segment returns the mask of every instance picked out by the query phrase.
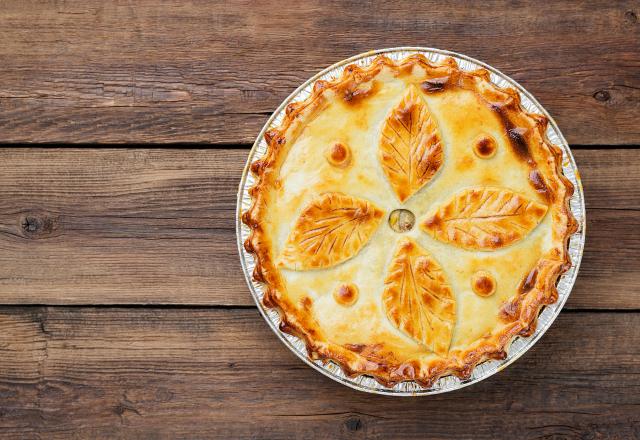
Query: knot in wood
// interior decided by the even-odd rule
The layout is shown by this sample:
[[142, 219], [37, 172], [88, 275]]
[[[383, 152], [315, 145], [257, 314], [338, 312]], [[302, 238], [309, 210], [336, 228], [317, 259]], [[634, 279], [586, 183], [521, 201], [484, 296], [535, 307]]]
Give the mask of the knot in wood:
[[593, 95], [594, 99], [595, 99], [600, 102], [606, 102], [610, 100], [611, 98], [611, 93], [606, 90], [597, 90]]
[[362, 428], [362, 424], [363, 426], [361, 419], [358, 417], [350, 417], [345, 421], [345, 425], [348, 430], [353, 432], [358, 431]]
[[33, 212], [22, 215], [19, 221], [21, 229], [25, 237], [34, 238], [39, 238], [49, 236], [56, 230], [57, 220], [46, 213], [38, 212]]

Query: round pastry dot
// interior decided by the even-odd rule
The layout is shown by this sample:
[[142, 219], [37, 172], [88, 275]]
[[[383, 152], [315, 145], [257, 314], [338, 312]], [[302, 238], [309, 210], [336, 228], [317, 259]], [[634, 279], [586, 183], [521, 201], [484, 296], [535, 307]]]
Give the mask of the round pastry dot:
[[475, 155], [483, 159], [488, 159], [494, 156], [497, 149], [497, 145], [494, 139], [490, 136], [485, 135], [481, 135], [475, 140], [473, 148]]
[[341, 284], [334, 290], [333, 295], [336, 302], [344, 306], [351, 306], [357, 301], [358, 297], [358, 288], [353, 284]]
[[351, 153], [349, 148], [347, 145], [338, 142], [332, 145], [329, 149], [326, 156], [327, 159], [330, 164], [336, 167], [343, 168], [349, 165], [351, 161]]
[[483, 297], [487, 297], [491, 295], [495, 292], [496, 288], [496, 281], [494, 277], [489, 273], [481, 270], [477, 272], [472, 276], [471, 283], [472, 288], [474, 292], [478, 295]]
[[409, 231], [412, 229], [415, 223], [415, 215], [411, 211], [404, 209], [396, 209], [390, 213], [388, 221], [391, 228], [395, 231], [401, 233]]

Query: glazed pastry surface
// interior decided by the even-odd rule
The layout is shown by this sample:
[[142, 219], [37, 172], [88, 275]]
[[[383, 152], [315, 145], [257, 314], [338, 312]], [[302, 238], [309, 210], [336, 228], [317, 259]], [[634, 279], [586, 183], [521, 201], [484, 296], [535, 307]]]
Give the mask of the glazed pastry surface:
[[370, 374], [386, 385], [409, 379], [428, 385], [444, 374], [468, 375], [479, 361], [503, 356], [513, 336], [531, 333], [540, 307], [556, 300], [555, 281], [569, 266], [565, 242], [576, 226], [566, 204], [573, 188], [561, 173], [561, 152], [545, 139], [546, 119], [522, 111], [516, 91], [499, 89], [489, 82], [487, 71], [461, 72], [451, 59], [436, 65], [417, 55], [396, 63], [381, 56], [367, 69], [350, 66], [336, 82], [318, 82], [310, 99], [289, 106], [283, 126], [268, 132], [269, 152], [251, 167], [259, 181], [251, 191], [255, 204], [242, 218], [253, 230], [245, 246], [257, 257], [256, 278], [267, 285], [266, 305], [281, 309], [284, 329], [305, 339], [312, 357], [335, 360], [350, 374]]

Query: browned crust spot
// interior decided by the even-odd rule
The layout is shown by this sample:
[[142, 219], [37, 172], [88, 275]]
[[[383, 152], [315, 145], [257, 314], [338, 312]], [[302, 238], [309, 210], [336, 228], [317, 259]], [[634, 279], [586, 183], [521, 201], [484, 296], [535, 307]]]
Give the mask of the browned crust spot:
[[449, 75], [444, 77], [434, 78], [430, 78], [420, 83], [421, 89], [426, 93], [434, 93], [443, 91], [448, 87], [450, 80]]
[[523, 294], [528, 292], [532, 290], [535, 286], [538, 274], [538, 268], [534, 267], [527, 275], [522, 281], [518, 289], [519, 293]]
[[485, 297], [491, 296], [495, 292], [497, 284], [495, 279], [492, 274], [486, 271], [478, 271], [472, 276], [471, 283], [472, 288], [475, 293], [480, 296]]
[[366, 98], [368, 98], [376, 94], [381, 87], [381, 85], [378, 81], [364, 82], [367, 78], [366, 75], [359, 76], [355, 74], [356, 70], [353, 70], [354, 74], [354, 78], [348, 81], [346, 81], [336, 86], [336, 91], [342, 99], [343, 103], [353, 106], [357, 105], [362, 102]]
[[[271, 131], [265, 136], [268, 146], [266, 154], [250, 167], [258, 182], [248, 191], [254, 200], [251, 208], [242, 215], [242, 220], [252, 230], [244, 247], [256, 256], [255, 279], [265, 283], [264, 303], [266, 307], [279, 309], [281, 317], [280, 330], [303, 339], [311, 359], [332, 360], [341, 366], [347, 376], [368, 374], [387, 387], [405, 380], [414, 380], [426, 388], [434, 384], [440, 377], [451, 374], [461, 378], [468, 378], [477, 364], [489, 359], [503, 359], [506, 355], [506, 348], [515, 336], [531, 334], [535, 329], [540, 308], [557, 300], [556, 282], [559, 276], [572, 265], [567, 250], [569, 238], [578, 228], [578, 224], [571, 214], [568, 203], [574, 187], [562, 173], [562, 150], [548, 141], [545, 135], [547, 120], [542, 116], [526, 112], [520, 105], [518, 92], [511, 89], [501, 89], [490, 83], [488, 71], [482, 69], [472, 72], [460, 71], [454, 59], [446, 59], [438, 64], [431, 63], [423, 55], [413, 55], [397, 62], [380, 55], [366, 69], [353, 65], [345, 68], [343, 76], [331, 82], [317, 81], [310, 97], [289, 109], [280, 127]], [[391, 352], [384, 355], [372, 355], [382, 350], [357, 350], [327, 342], [310, 314], [300, 314], [298, 305], [292, 304], [283, 293], [284, 283], [274, 265], [270, 243], [262, 226], [265, 207], [277, 177], [275, 173], [286, 151], [287, 142], [286, 134], [294, 132], [302, 114], [312, 113], [321, 107], [324, 93], [328, 89], [352, 91], [345, 96], [346, 102], [357, 101], [365, 92], [357, 92], [359, 83], [370, 81], [385, 67], [397, 73], [409, 74], [418, 64], [427, 72], [421, 81], [449, 76], [448, 86], [471, 89], [489, 104], [497, 106], [509, 121], [518, 120], [537, 141], [522, 146], [519, 131], [514, 131], [512, 145], [520, 156], [534, 165], [544, 169], [545, 183], [553, 194], [554, 234], [562, 244], [537, 262], [538, 273], [534, 287], [526, 293], [518, 294], [502, 307], [501, 318], [508, 324], [500, 331], [482, 338], [464, 350], [451, 350], [447, 358], [436, 359], [427, 363], [412, 359], [398, 361]], [[552, 157], [544, 164], [541, 158], [548, 158], [550, 152]], [[513, 125], [509, 130], [520, 126]]]
[[497, 150], [497, 144], [495, 140], [492, 136], [486, 135], [480, 135], [475, 141], [473, 147], [474, 153], [480, 158], [484, 159], [488, 159], [494, 156]]
[[348, 167], [351, 163], [352, 159], [351, 150], [347, 145], [343, 143], [337, 142], [332, 145], [328, 150], [326, 156], [328, 162], [333, 166], [339, 168], [344, 168]]
[[343, 306], [351, 306], [357, 301], [358, 297], [358, 287], [354, 284], [349, 283], [345, 283], [340, 285], [333, 291], [333, 297], [337, 303]]
[[547, 185], [539, 168], [548, 166], [548, 164], [541, 164], [532, 157], [532, 149], [548, 148], [554, 158], [555, 165], [558, 166], [557, 175], [559, 190], [570, 191], [567, 200], [573, 192], [573, 187], [562, 174], [562, 153], [558, 146], [550, 144], [546, 137], [546, 132], [548, 121], [546, 117], [542, 115], [527, 113], [521, 108], [519, 95], [511, 89], [505, 89], [505, 93], [510, 97], [503, 103], [489, 102], [489, 106], [498, 117], [504, 128], [512, 150], [518, 158], [527, 163], [531, 168], [529, 180], [534, 189], [548, 202], [552, 202], [555, 195], [554, 188]]
[[301, 305], [304, 310], [309, 311], [311, 310], [313, 304], [313, 300], [309, 297], [308, 296], [304, 296], [301, 300]]
[[544, 178], [538, 169], [532, 169], [529, 175], [529, 180], [531, 184], [541, 196], [542, 196], [549, 202], [553, 198], [553, 193], [550, 189], [546, 184]]

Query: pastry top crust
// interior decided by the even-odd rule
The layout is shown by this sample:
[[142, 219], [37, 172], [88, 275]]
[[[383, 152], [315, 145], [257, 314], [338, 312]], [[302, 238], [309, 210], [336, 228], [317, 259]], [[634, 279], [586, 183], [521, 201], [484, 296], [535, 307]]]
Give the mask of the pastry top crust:
[[523, 110], [516, 90], [499, 88], [490, 82], [487, 70], [461, 71], [452, 58], [433, 64], [420, 54], [396, 62], [379, 55], [368, 67], [346, 66], [340, 79], [315, 82], [310, 98], [288, 105], [282, 125], [265, 133], [268, 148], [264, 157], [250, 165], [257, 183], [249, 190], [254, 202], [241, 219], [252, 229], [244, 247], [256, 257], [255, 279], [265, 284], [264, 305], [280, 309], [281, 329], [305, 340], [311, 358], [337, 361], [348, 375], [369, 374], [386, 386], [410, 379], [429, 387], [444, 374], [467, 378], [480, 361], [503, 357], [513, 337], [533, 333], [540, 308], [557, 300], [556, 280], [571, 265], [567, 250], [568, 237], [578, 229], [567, 204], [574, 188], [562, 174], [562, 151], [546, 139], [547, 118]]

